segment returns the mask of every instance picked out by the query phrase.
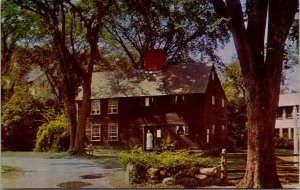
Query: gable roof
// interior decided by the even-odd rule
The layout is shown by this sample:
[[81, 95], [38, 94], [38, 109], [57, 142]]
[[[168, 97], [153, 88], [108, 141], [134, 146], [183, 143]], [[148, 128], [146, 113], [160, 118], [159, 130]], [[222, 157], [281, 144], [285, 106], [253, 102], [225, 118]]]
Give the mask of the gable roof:
[[279, 98], [279, 102], [278, 106], [280, 107], [287, 106], [292, 106], [299, 105], [300, 101], [300, 93], [291, 93], [289, 94], [280, 94]]
[[[143, 70], [115, 71], [94, 72], [92, 76], [92, 92], [91, 99], [117, 98], [122, 97], [156, 96], [167, 95], [201, 93], [205, 93], [207, 86], [210, 73], [213, 67], [211, 64], [198, 63], [200, 64], [176, 65], [170, 65], [160, 71], [152, 72], [146, 72]], [[76, 99], [78, 100], [82, 100], [82, 91], [80, 91]]]

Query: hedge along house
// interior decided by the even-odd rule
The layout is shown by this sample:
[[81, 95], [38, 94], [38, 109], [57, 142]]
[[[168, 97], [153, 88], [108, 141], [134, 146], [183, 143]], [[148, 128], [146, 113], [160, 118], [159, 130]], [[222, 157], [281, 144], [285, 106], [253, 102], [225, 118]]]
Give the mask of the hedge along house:
[[[153, 142], [154, 148], [158, 148], [163, 139], [170, 135], [172, 140], [176, 142], [176, 148], [200, 149], [204, 149], [216, 147], [224, 147], [227, 143], [227, 129], [228, 125], [227, 110], [227, 100], [213, 65], [207, 64], [171, 65], [166, 65], [166, 56], [162, 50], [151, 50], [145, 54], [144, 69], [140, 70], [94, 72], [92, 78], [91, 113], [87, 122], [86, 137], [93, 145], [105, 147], [133, 147], [137, 145], [145, 148], [146, 144], [146, 134], [149, 130], [153, 136]], [[82, 97], [82, 92], [80, 92], [77, 98], [77, 103], [80, 104]]]

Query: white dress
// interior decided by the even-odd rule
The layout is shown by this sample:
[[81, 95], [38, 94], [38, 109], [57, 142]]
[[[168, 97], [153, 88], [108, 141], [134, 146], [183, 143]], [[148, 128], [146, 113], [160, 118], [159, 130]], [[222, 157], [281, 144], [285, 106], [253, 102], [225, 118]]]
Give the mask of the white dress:
[[152, 150], [153, 148], [153, 137], [152, 133], [148, 132], [146, 136], [146, 150]]

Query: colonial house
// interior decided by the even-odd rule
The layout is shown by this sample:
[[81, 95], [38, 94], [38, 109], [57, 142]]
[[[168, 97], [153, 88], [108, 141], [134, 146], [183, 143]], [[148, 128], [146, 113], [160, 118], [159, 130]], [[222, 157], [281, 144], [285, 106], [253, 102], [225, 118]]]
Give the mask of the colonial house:
[[297, 124], [297, 115], [299, 108], [298, 108], [300, 101], [300, 94], [298, 93], [292, 93], [288, 94], [280, 94], [279, 98], [279, 102], [277, 112], [277, 116], [275, 128], [276, 133], [279, 134], [280, 137], [284, 137], [291, 140], [296, 137], [294, 135], [294, 129]]
[[[151, 133], [151, 144], [154, 148], [158, 148], [161, 142], [169, 135], [176, 144], [176, 148], [203, 149], [226, 146], [227, 142], [227, 130], [228, 126], [227, 109], [227, 100], [214, 66], [210, 64], [167, 65], [164, 52], [157, 50], [152, 50], [145, 54], [144, 69], [140, 69], [124, 71], [111, 71], [93, 72], [92, 78], [91, 112], [87, 122], [86, 137], [93, 145], [103, 147], [132, 147], [136, 145], [142, 146], [146, 150], [147, 134]], [[77, 103], [80, 104], [82, 97], [82, 91], [77, 95]]]

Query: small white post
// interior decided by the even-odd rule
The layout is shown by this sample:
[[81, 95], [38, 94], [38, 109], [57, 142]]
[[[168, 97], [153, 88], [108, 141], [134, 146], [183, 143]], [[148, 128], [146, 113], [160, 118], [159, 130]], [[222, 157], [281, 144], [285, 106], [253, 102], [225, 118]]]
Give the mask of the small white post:
[[221, 181], [223, 184], [227, 184], [228, 180], [227, 171], [227, 153], [226, 149], [222, 149], [221, 156]]
[[292, 131], [291, 133], [292, 128], [288, 128], [288, 138], [289, 140], [292, 139]]
[[[298, 140], [299, 136], [298, 138], [299, 133], [298, 135], [297, 120], [297, 110], [295, 105], [293, 108], [292, 116], [293, 118], [294, 135], [294, 140], [293, 138], [294, 145], [294, 149], [293, 153], [295, 154], [299, 154], [299, 149]], [[294, 156], [294, 162], [298, 162], [298, 156]]]
[[283, 137], [283, 128], [279, 128], [279, 136], [282, 137]]

